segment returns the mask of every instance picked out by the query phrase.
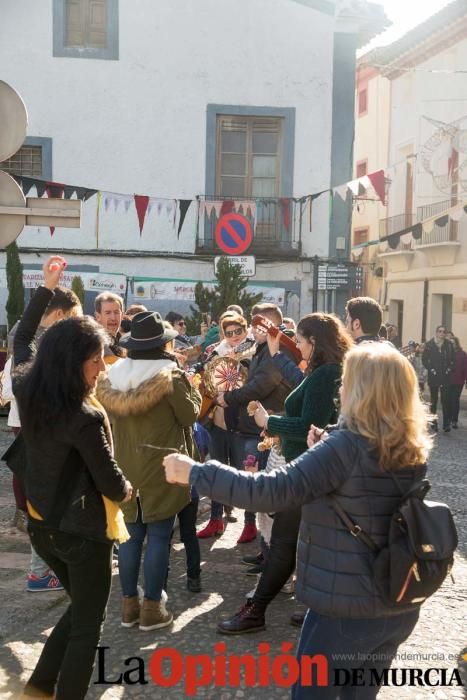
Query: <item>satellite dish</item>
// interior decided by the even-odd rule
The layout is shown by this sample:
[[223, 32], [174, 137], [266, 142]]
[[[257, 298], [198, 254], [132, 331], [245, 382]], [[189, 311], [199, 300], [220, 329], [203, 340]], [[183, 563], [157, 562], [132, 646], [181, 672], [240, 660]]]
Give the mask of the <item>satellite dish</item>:
[[[0, 204], [6, 207], [24, 207], [26, 203], [26, 199], [21, 189], [14, 179], [10, 177], [7, 173], [0, 171]], [[15, 240], [21, 232], [26, 222], [26, 215], [11, 213], [13, 214], [2, 214], [1, 218], [0, 235], [0, 249], [3, 249]]]
[[16, 91], [4, 81], [0, 81], [0, 163], [9, 158], [17, 152], [24, 142], [26, 135], [27, 124], [28, 120], [26, 107], [22, 99]]

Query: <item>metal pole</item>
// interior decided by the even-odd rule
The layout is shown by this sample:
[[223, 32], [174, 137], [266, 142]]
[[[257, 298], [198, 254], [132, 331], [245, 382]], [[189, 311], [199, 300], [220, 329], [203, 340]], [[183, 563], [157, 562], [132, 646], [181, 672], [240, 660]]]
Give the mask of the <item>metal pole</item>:
[[312, 302], [312, 311], [315, 312], [318, 310], [318, 276], [319, 262], [319, 258], [316, 254], [313, 259], [313, 279]]

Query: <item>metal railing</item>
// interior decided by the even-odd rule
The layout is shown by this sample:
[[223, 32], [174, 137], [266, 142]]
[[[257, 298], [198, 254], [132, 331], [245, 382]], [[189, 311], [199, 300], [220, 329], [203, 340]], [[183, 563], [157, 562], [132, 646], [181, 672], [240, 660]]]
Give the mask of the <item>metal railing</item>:
[[[279, 252], [286, 255], [296, 256], [300, 253], [301, 230], [304, 223], [304, 207], [299, 202], [292, 198], [258, 198], [254, 199], [242, 198], [234, 201], [229, 198], [213, 197], [204, 196], [198, 199], [197, 233], [196, 240], [196, 253], [220, 253], [215, 238], [215, 231], [218, 220], [223, 214], [232, 212], [241, 214], [247, 218], [252, 228], [253, 234], [253, 241], [246, 254], [260, 254], [267, 257], [275, 255]], [[240, 202], [244, 202], [244, 206], [240, 206]]]
[[[379, 221], [379, 235], [380, 239], [391, 235], [397, 233], [429, 218], [445, 211], [454, 203], [450, 200], [446, 200], [442, 202], [436, 202], [418, 207], [416, 213], [406, 213], [383, 219]], [[407, 243], [400, 242], [394, 247], [390, 247], [388, 251], [396, 251], [413, 250], [417, 247], [432, 244], [457, 241], [458, 235], [458, 223], [451, 220], [448, 220], [440, 226], [435, 224], [430, 232], [422, 232], [422, 236]]]

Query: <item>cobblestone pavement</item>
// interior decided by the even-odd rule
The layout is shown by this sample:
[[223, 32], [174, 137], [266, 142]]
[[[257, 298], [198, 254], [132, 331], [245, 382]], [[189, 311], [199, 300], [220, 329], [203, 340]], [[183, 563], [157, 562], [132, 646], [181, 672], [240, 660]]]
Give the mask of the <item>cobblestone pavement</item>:
[[[119, 624], [120, 600], [118, 580], [116, 575], [101, 645], [108, 647], [105, 666], [108, 680], [133, 667], [135, 662], [125, 666], [124, 659], [140, 655], [145, 661], [148, 685], [92, 685], [87, 698], [177, 698], [186, 696], [182, 684], [165, 690], [152, 684], [148, 669], [150, 656], [155, 649], [173, 647], [183, 654], [213, 654], [215, 643], [226, 642], [226, 654], [258, 654], [258, 643], [269, 642], [271, 657], [281, 653], [281, 643], [289, 642], [296, 646], [298, 631], [289, 625], [290, 614], [297, 608], [292, 596], [280, 594], [267, 611], [267, 631], [235, 637], [216, 635], [215, 626], [220, 616], [234, 612], [241, 604], [245, 593], [253, 587], [255, 579], [246, 575], [241, 560], [243, 554], [256, 552], [255, 544], [239, 546], [235, 544], [242, 525], [238, 523], [228, 525], [225, 535], [216, 540], [202, 541], [203, 589], [202, 594], [189, 594], [185, 587], [184, 551], [175, 536], [169, 584], [169, 607], [174, 613], [175, 623], [168, 631], [144, 633], [136, 629], [122, 629]], [[413, 634], [400, 649], [401, 658], [393, 665], [398, 668], [459, 668], [465, 672], [462, 656], [465, 652], [467, 559], [466, 480], [467, 429], [462, 428], [447, 435], [441, 433], [431, 461], [430, 475], [433, 485], [432, 498], [447, 501], [454, 511], [459, 532], [460, 546], [454, 570], [455, 583], [448, 581], [422, 609], [420, 621]], [[0, 698], [15, 698], [34, 665], [46, 636], [64, 609], [66, 596], [62, 593], [28, 594], [25, 590], [25, 577], [29, 556], [29, 544], [26, 536], [10, 527], [14, 512], [10, 473], [0, 462], [0, 594], [2, 598], [0, 609], [0, 635], [3, 639], [0, 654]], [[397, 700], [433, 698], [439, 700], [464, 698], [463, 688], [454, 686], [428, 688], [390, 687], [382, 689], [378, 697], [382, 700]], [[229, 700], [236, 698], [268, 699], [289, 697], [289, 690], [277, 687], [200, 688], [196, 697]], [[2, 418], [0, 425], [0, 450], [9, 444], [10, 437]], [[460, 421], [467, 426], [467, 413], [463, 411]]]

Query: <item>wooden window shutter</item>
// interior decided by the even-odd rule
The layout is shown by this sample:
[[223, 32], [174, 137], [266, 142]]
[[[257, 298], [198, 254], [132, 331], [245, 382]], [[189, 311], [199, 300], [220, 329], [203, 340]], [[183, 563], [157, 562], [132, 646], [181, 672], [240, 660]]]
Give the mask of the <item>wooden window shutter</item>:
[[67, 0], [66, 5], [65, 36], [65, 40], [64, 42], [66, 46], [74, 46], [81, 47], [85, 45], [85, 23], [87, 7], [87, 0], [84, 3], [79, 0]]
[[87, 22], [87, 29], [86, 33], [87, 37], [87, 46], [94, 48], [105, 48], [107, 44], [106, 17], [107, 9], [106, 4], [106, 0], [89, 0], [89, 4]]

